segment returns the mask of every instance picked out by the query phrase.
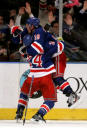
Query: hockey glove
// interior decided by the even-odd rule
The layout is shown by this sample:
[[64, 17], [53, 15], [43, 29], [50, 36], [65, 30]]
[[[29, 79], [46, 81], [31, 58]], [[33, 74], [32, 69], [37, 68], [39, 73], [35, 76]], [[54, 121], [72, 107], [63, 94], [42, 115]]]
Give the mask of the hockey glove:
[[22, 32], [23, 31], [22, 27], [18, 26], [14, 26], [11, 28], [11, 32], [13, 35], [13, 37], [15, 37], [19, 36]]

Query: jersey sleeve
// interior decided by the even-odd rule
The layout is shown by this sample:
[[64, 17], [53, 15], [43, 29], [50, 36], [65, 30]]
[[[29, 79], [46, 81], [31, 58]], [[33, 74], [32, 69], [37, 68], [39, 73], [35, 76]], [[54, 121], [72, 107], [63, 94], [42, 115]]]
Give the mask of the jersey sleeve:
[[33, 37], [34, 41], [35, 42], [36, 42], [42, 46], [43, 48], [44, 46], [46, 37], [45, 39], [45, 32], [41, 26], [40, 28], [36, 29], [35, 33], [33, 34], [34, 38]]
[[45, 53], [46, 57], [52, 58], [52, 57], [56, 52], [57, 54], [57, 47], [58, 49], [57, 42], [50, 41], [46, 43], [46, 52]]
[[44, 52], [44, 48], [43, 47], [39, 42], [35, 41], [30, 45], [32, 46], [28, 47], [27, 48], [27, 53], [30, 55], [34, 56], [39, 54], [43, 54]]
[[38, 54], [43, 54], [44, 52], [44, 41], [42, 33], [40, 35], [39, 33], [39, 32], [34, 35], [34, 38], [35, 36], [34, 41], [28, 49], [27, 47], [27, 53], [34, 56]]
[[42, 28], [38, 29], [37, 29], [33, 35], [33, 43], [32, 43], [30, 48], [27, 49], [27, 52], [33, 54], [33, 55], [42, 54], [44, 53], [44, 48], [45, 44], [44, 41], [45, 43], [44, 36], [44, 30], [43, 32]]
[[53, 35], [47, 32], [46, 33], [46, 37], [48, 42], [47, 42], [45, 50], [46, 50], [46, 56], [50, 57], [53, 58], [51, 57], [55, 57], [60, 54], [61, 54], [64, 49], [64, 42], [62, 41], [57, 40]]
[[58, 41], [57, 44], [57, 52], [53, 54], [52, 58], [53, 57], [57, 57], [56, 56], [61, 54], [64, 50], [64, 47], [65, 45], [63, 41]]

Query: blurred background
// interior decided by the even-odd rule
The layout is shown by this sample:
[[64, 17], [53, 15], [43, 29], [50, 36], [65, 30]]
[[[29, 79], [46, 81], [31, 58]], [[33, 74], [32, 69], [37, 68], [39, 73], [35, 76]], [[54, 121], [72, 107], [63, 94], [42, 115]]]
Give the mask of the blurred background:
[[[60, 0], [3, 0], [0, 4], [0, 62], [5, 61], [13, 62], [17, 61], [21, 63], [22, 59], [19, 52], [19, 48], [20, 48], [22, 44], [17, 43], [17, 44], [14, 43], [12, 39], [12, 35], [9, 27], [9, 23], [14, 23], [14, 25], [22, 26], [24, 29], [26, 22], [26, 21], [30, 16], [32, 14], [36, 17], [40, 18], [40, 23], [46, 31], [48, 31], [53, 34], [56, 36], [54, 37], [62, 37], [66, 44], [65, 48], [65, 52], [67, 56], [67, 61], [74, 62], [86, 62], [87, 60], [87, 0], [61, 0], [62, 2], [61, 4]], [[60, 33], [61, 35], [61, 36], [59, 35]], [[60, 27], [61, 25], [61, 29]]]

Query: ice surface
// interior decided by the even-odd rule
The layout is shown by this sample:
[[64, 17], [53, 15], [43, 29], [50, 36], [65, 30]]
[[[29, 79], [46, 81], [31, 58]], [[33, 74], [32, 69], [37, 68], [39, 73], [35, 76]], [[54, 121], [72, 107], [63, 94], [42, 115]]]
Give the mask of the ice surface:
[[18, 130], [22, 131], [23, 129], [23, 131], [31, 129], [30, 131], [32, 130], [37, 131], [46, 131], [47, 128], [48, 130], [49, 131], [62, 131], [62, 130], [66, 131], [70, 130], [68, 131], [74, 131], [76, 130], [81, 131], [85, 131], [85, 130], [87, 131], [87, 121], [67, 121], [53, 120], [47, 120], [45, 125], [45, 123], [43, 124], [36, 124], [36, 123], [34, 124], [32, 123], [28, 120], [26, 120], [25, 124], [23, 127], [23, 123], [22, 119], [21, 121], [17, 123], [16, 120], [0, 120], [0, 131], [3, 131], [1, 130], [2, 128], [6, 131], [8, 130], [8, 131], [12, 130], [11, 131], [15, 130], [14, 131]]

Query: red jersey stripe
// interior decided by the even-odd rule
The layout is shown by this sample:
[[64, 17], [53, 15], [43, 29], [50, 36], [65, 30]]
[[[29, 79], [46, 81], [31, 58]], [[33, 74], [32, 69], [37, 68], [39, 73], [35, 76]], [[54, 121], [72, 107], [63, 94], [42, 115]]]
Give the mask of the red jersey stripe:
[[36, 43], [32, 43], [33, 46], [38, 49], [40, 53], [43, 53], [45, 51]]
[[27, 102], [21, 99], [17, 102], [19, 103], [23, 103], [21, 104], [27, 105]]
[[57, 86], [56, 89], [60, 89], [60, 86]]
[[59, 44], [60, 51], [64, 50], [63, 49], [63, 45], [60, 41], [58, 44]]
[[36, 70], [30, 69], [30, 72], [37, 72], [35, 73], [40, 72], [48, 72], [56, 68], [54, 67], [52, 67], [48, 69], [39, 69], [41, 70], [34, 69]]
[[48, 113], [50, 109], [48, 107], [48, 105], [47, 107], [44, 103], [42, 106], [41, 104], [41, 108], [44, 108]]
[[62, 90], [68, 86], [70, 85], [68, 84], [70, 83], [66, 82], [60, 86], [60, 90], [61, 88]]

